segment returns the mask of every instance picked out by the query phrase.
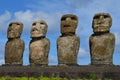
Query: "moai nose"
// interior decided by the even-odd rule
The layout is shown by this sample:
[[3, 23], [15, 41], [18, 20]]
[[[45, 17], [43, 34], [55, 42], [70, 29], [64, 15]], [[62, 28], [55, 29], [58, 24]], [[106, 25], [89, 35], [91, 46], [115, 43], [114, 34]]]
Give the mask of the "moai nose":
[[32, 31], [36, 31], [37, 29], [35, 26], [32, 30]]
[[66, 21], [70, 21], [71, 19], [72, 18], [68, 17], [67, 16]]
[[100, 24], [104, 22], [104, 16], [100, 16], [99, 19], [98, 23]]
[[16, 24], [12, 24], [12, 26], [16, 26]]

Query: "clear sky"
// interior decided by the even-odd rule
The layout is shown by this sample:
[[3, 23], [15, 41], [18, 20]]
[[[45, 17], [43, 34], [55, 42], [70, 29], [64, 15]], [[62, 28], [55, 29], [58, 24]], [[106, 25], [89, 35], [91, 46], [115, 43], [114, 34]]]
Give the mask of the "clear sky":
[[116, 42], [114, 54], [113, 59], [113, 63], [117, 65], [120, 65], [120, 26], [119, 28], [120, 22], [120, 0], [0, 0], [0, 65], [3, 64], [4, 64], [4, 58], [5, 44], [7, 40], [7, 34], [6, 36], [8, 25], [9, 23], [13, 21], [19, 21], [23, 23], [24, 25], [23, 34], [22, 32], [21, 39], [23, 39], [25, 42], [25, 48], [23, 60], [24, 65], [29, 65], [29, 43], [31, 39], [30, 36], [30, 31], [32, 23], [36, 20], [44, 20], [47, 22], [48, 26], [47, 38], [49, 38], [51, 43], [49, 57], [49, 65], [56, 65], [58, 64], [57, 55], [56, 42], [57, 38], [61, 35], [60, 30], [60, 19], [62, 15], [67, 14], [73, 14], [77, 15], [79, 19], [79, 23], [78, 25], [76, 34], [80, 36], [80, 49], [78, 55], [78, 64], [81, 65], [85, 65], [90, 64], [89, 42], [89, 36], [93, 33], [92, 26], [92, 20], [95, 13], [106, 12], [104, 13], [109, 13], [112, 17], [113, 21], [112, 23], [111, 32], [115, 34], [116, 38]]

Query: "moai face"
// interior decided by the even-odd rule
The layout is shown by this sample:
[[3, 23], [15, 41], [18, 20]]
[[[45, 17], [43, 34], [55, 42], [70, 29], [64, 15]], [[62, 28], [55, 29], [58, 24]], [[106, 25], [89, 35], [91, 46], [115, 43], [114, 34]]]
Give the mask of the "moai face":
[[31, 37], [34, 38], [46, 36], [47, 29], [48, 27], [45, 21], [41, 20], [37, 20], [39, 21], [35, 21], [32, 25], [31, 33]]
[[61, 33], [64, 34], [71, 33], [75, 33], [78, 23], [78, 19], [76, 15], [70, 14], [65, 14], [67, 15], [63, 15], [61, 19]]
[[19, 22], [11, 22], [9, 25], [8, 29], [7, 34], [8, 39], [17, 38], [19, 38], [21, 35], [23, 28], [23, 24]]
[[94, 15], [92, 24], [93, 30], [93, 32], [108, 32], [109, 31], [112, 24], [112, 20], [111, 16], [107, 13], [97, 13], [99, 14], [95, 14], [95, 17]]

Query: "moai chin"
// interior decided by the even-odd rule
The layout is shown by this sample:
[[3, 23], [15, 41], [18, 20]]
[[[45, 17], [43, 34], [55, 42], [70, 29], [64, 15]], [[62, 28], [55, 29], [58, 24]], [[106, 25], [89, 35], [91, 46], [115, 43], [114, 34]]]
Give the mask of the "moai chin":
[[30, 65], [37, 65], [41, 66], [48, 65], [48, 55], [50, 47], [50, 43], [49, 39], [48, 39], [44, 36], [46, 36], [47, 29], [48, 27], [45, 21], [41, 20], [39, 20], [35, 21], [32, 25], [31, 32], [31, 36], [32, 40], [30, 42], [29, 46], [30, 54], [29, 58], [30, 62]]
[[76, 15], [70, 14], [65, 14], [67, 15], [63, 15], [61, 19], [61, 34], [62, 34], [57, 40], [57, 46], [58, 60], [58, 64], [61, 65], [77, 65], [77, 57], [79, 49], [80, 42], [80, 38], [78, 36], [77, 37], [75, 33], [78, 23], [78, 17]]
[[115, 38], [114, 34], [113, 34], [109, 32], [110, 30], [110, 28], [112, 24], [112, 20], [111, 16], [107, 13], [97, 13], [99, 14], [95, 14], [93, 18], [92, 26], [93, 30], [94, 33], [90, 36], [89, 41], [90, 48], [91, 62], [92, 65], [112, 65], [113, 63], [113, 55], [115, 44]]
[[23, 30], [23, 24], [20, 22], [11, 22], [9, 25], [7, 32], [7, 36], [8, 40], [5, 46], [5, 65], [22, 65], [23, 63], [23, 56], [24, 48], [25, 44], [24, 46], [24, 41], [20, 39], [21, 34]]

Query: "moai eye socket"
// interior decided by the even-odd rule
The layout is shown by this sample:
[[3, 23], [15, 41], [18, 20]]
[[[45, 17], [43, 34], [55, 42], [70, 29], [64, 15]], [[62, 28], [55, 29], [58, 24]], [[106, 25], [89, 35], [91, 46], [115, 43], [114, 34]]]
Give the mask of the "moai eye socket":
[[74, 17], [71, 17], [71, 20], [78, 20]]
[[43, 25], [44, 23], [43, 22], [39, 23]]
[[66, 20], [66, 17], [63, 17], [61, 20], [64, 21], [62, 20]]
[[9, 26], [12, 26], [12, 24], [9, 24]]
[[16, 25], [21, 25], [18, 23], [16, 23]]
[[99, 19], [101, 17], [99, 16], [94, 16], [94, 19]]
[[35, 23], [32, 24], [33, 26], [37, 24]]
[[104, 15], [104, 18], [109, 18], [109, 16], [108, 15]]

